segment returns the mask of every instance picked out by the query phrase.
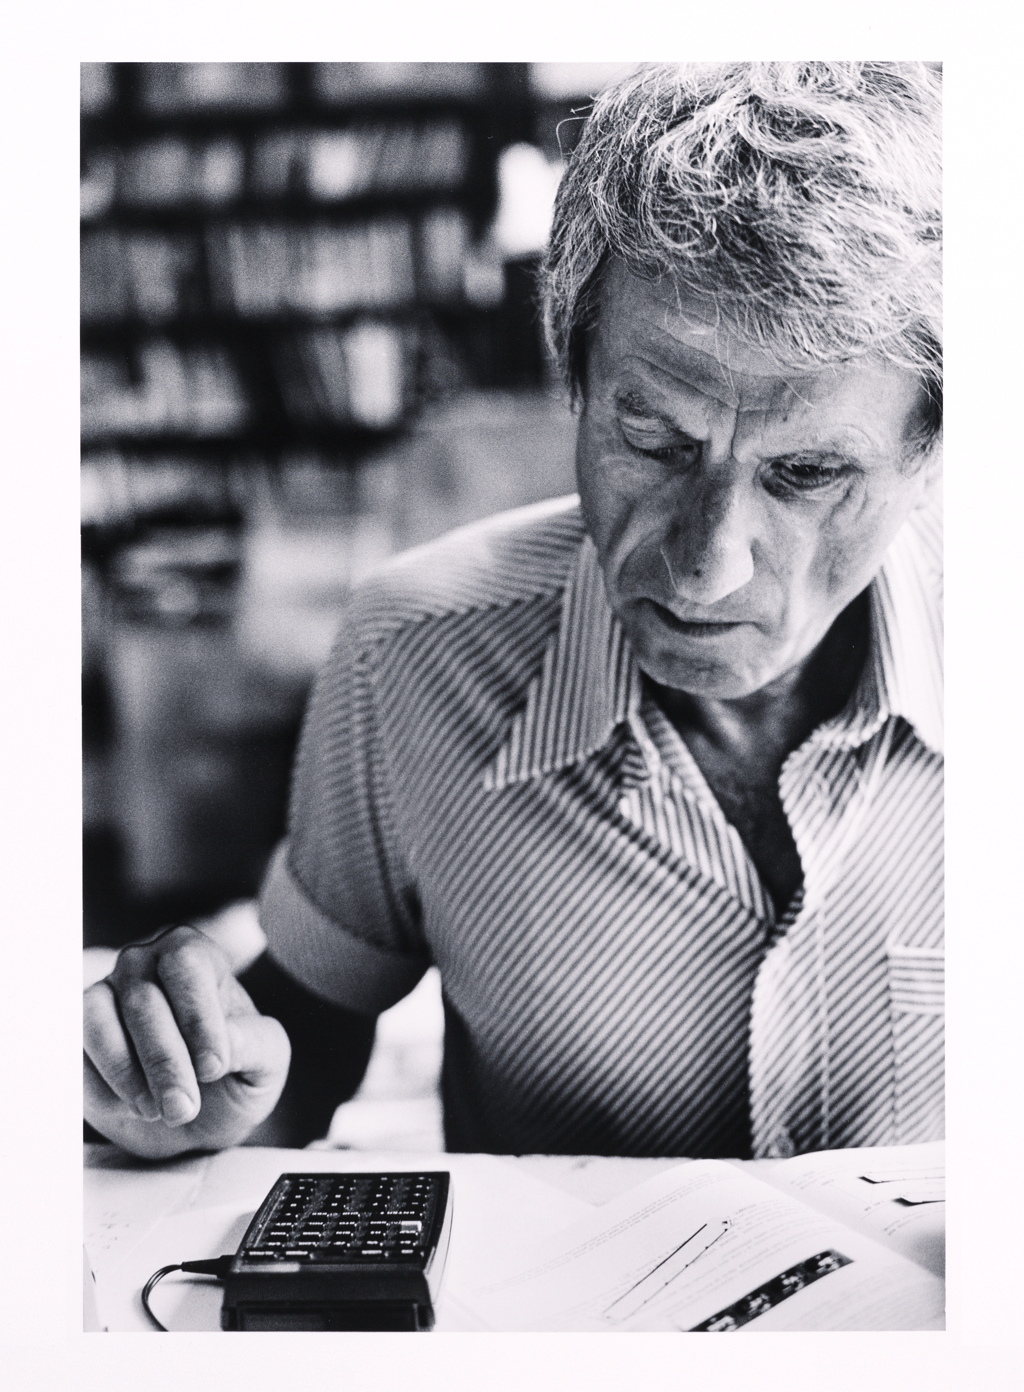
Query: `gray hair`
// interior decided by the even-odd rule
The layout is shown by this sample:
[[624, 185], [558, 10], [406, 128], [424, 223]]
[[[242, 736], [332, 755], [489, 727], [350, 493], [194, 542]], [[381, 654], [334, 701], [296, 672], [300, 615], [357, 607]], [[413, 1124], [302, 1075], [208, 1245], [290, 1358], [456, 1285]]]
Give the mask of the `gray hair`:
[[941, 77], [937, 64], [909, 62], [772, 62], [647, 65], [597, 97], [559, 188], [543, 278], [546, 329], [552, 350], [576, 403], [583, 397], [586, 336], [595, 323], [602, 270], [613, 256], [645, 280], [669, 275], [682, 293], [713, 302], [724, 328], [797, 370], [845, 362], [870, 354], [920, 373], [926, 400], [913, 442], [915, 452], [929, 449], [941, 431]]

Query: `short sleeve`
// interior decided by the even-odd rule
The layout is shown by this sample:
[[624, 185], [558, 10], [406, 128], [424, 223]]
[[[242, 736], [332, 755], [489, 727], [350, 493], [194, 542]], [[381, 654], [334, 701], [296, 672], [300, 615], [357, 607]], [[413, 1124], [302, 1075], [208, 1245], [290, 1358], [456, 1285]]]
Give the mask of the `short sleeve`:
[[421, 931], [417, 894], [403, 857], [392, 809], [391, 779], [374, 708], [373, 643], [360, 633], [357, 601], [349, 607], [329, 660], [316, 681], [305, 720], [293, 777], [288, 837], [274, 857], [261, 894], [260, 916], [272, 958], [310, 989], [346, 1008], [376, 1015], [409, 992], [431, 962]]

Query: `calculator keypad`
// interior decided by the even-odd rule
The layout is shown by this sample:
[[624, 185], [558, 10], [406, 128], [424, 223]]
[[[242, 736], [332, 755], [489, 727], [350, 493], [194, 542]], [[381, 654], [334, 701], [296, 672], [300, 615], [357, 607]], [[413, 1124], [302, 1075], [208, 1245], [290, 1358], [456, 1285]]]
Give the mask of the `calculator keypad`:
[[249, 1261], [296, 1261], [318, 1263], [423, 1263], [440, 1195], [439, 1175], [398, 1173], [366, 1175], [283, 1175], [268, 1201], [267, 1212], [241, 1254]]

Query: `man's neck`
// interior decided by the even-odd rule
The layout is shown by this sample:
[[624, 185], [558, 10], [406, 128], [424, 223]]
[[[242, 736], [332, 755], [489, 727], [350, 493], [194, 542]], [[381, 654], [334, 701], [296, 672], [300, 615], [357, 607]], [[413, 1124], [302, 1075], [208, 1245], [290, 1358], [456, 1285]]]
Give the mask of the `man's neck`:
[[655, 686], [654, 693], [660, 707], [687, 741], [704, 744], [763, 765], [766, 758], [779, 769], [787, 754], [800, 745], [817, 726], [836, 715], [847, 703], [861, 675], [868, 646], [869, 616], [866, 592], [853, 601], [833, 623], [832, 627], [808, 657], [761, 690], [737, 699], [721, 700]]
[[801, 883], [803, 871], [798, 850], [781, 801], [779, 777], [784, 760], [820, 724], [839, 712], [852, 694], [863, 666], [868, 643], [869, 623], [866, 595], [859, 596], [840, 616], [809, 658], [770, 686], [741, 700], [718, 701], [657, 687], [653, 691], [660, 706], [686, 742], [722, 810], [741, 837], [779, 913], [784, 913]]

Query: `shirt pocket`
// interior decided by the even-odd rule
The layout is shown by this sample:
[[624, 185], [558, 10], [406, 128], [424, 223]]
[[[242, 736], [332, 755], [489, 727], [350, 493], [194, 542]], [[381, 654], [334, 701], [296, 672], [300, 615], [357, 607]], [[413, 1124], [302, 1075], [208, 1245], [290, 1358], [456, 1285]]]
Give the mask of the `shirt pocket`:
[[889, 999], [894, 1059], [893, 1107], [894, 1143], [903, 1144], [940, 1140], [944, 1133], [944, 950], [905, 946], [890, 941], [887, 946]]

